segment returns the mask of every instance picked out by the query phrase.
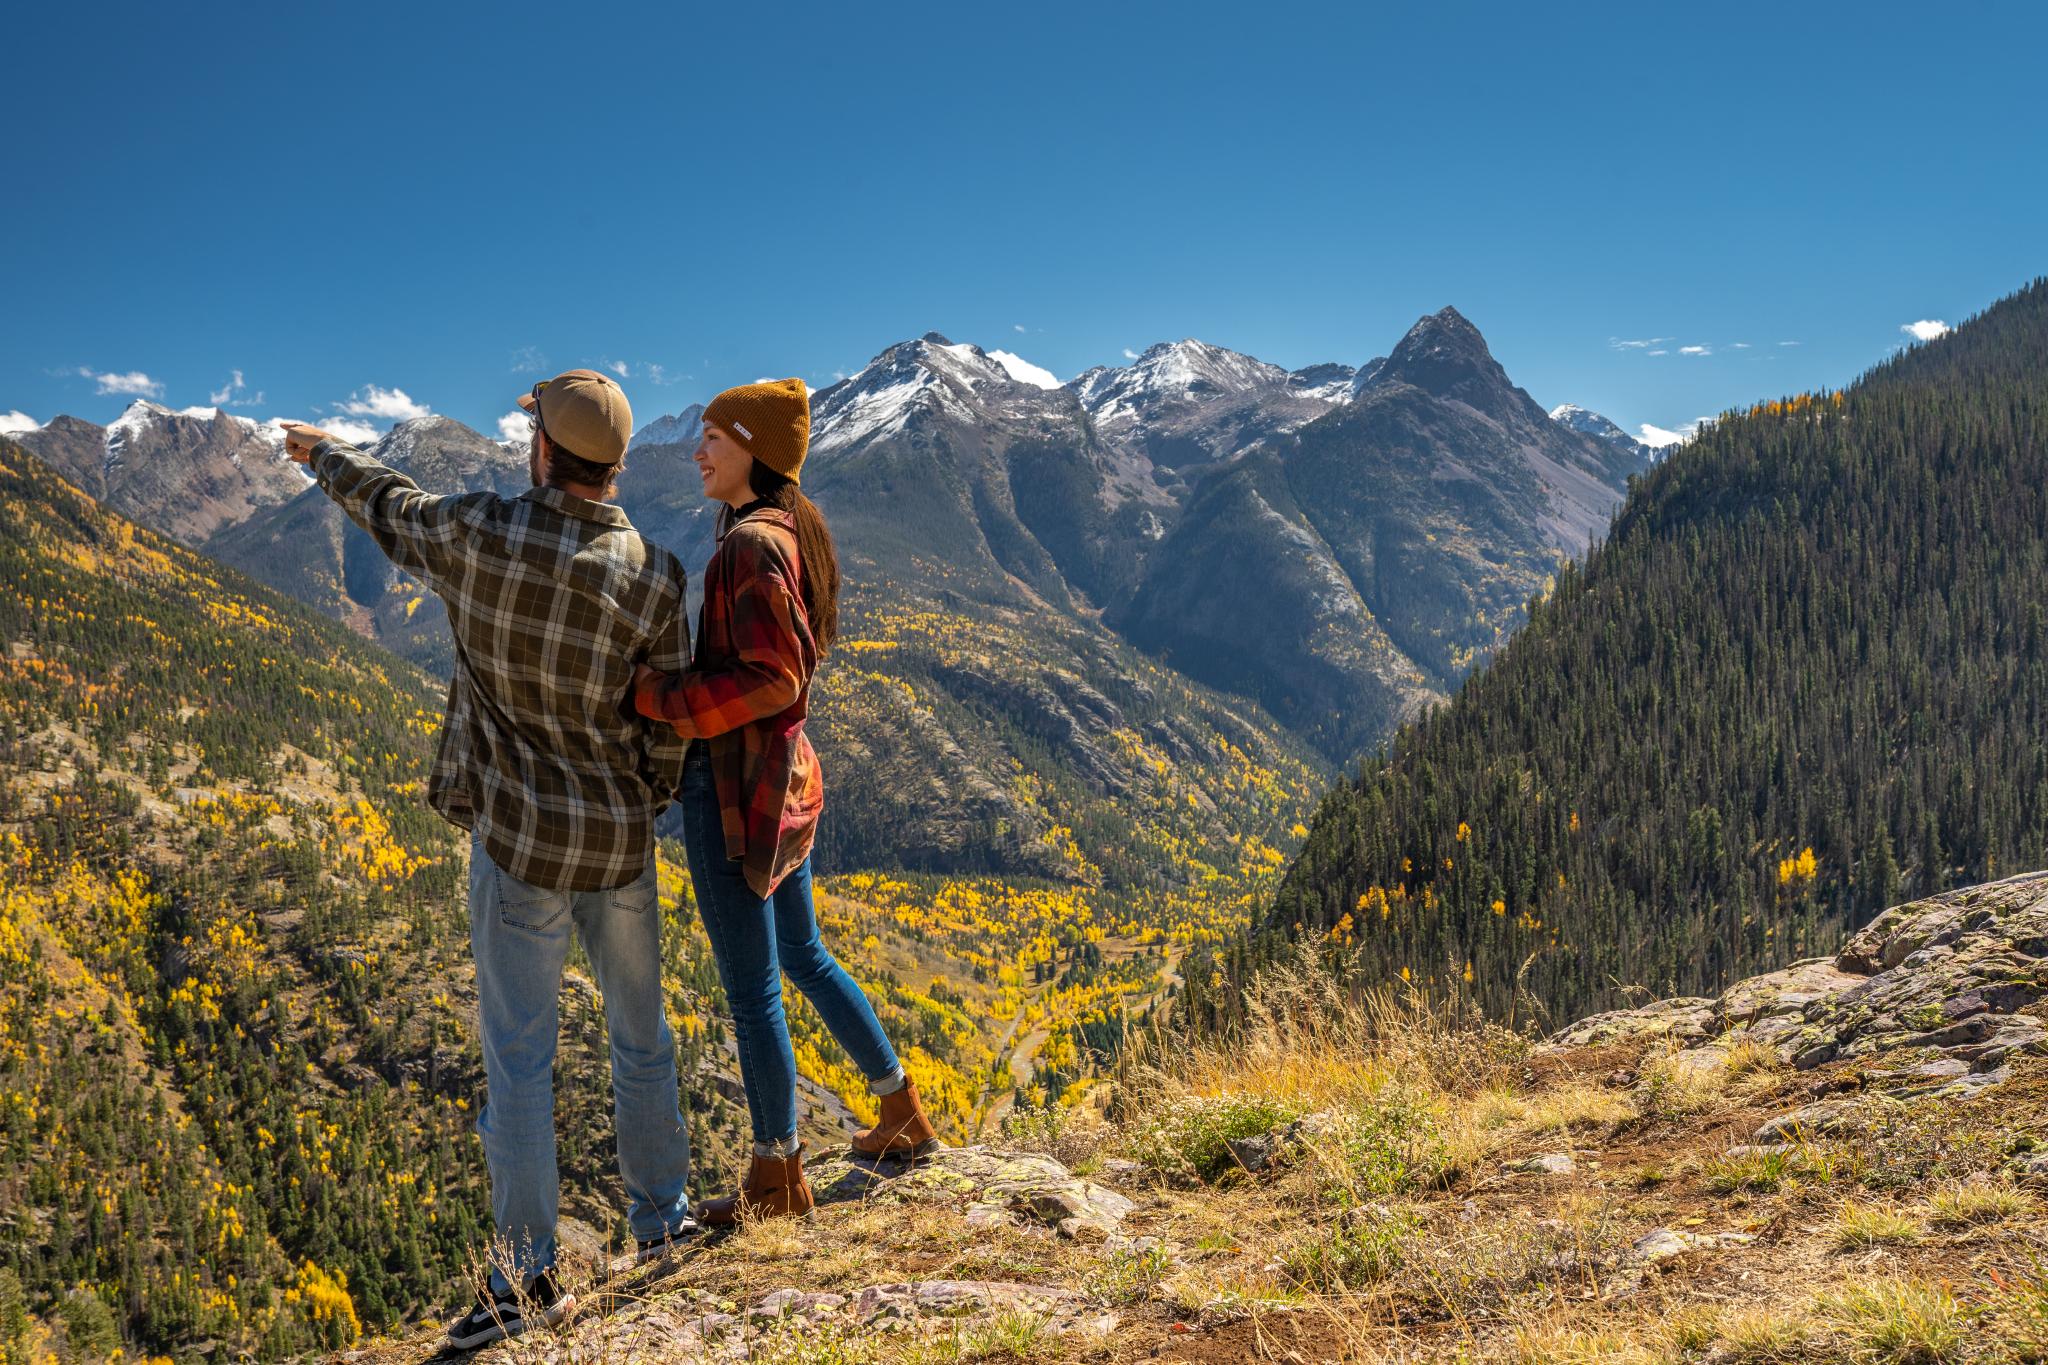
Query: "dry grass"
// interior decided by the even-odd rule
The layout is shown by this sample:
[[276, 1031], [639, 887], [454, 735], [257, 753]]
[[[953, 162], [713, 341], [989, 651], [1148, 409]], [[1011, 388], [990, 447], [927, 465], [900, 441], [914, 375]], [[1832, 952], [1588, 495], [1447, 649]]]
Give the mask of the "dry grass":
[[1895, 1206], [1852, 1198], [1844, 1200], [1836, 1209], [1831, 1234], [1833, 1245], [1839, 1250], [1857, 1250], [1886, 1245], [1905, 1245], [1919, 1242], [1924, 1235], [1924, 1226], [1918, 1218]]
[[[1786, 1072], [1769, 1049], [1739, 1044], [1686, 1057], [1662, 1045], [1530, 1057], [1521, 1040], [1385, 995], [1352, 1000], [1320, 980], [1282, 979], [1253, 1003], [1251, 1028], [1227, 1045], [1159, 1044], [1127, 1061], [1110, 1112], [1015, 1115], [1002, 1140], [1074, 1163], [1133, 1155], [1182, 1180], [1123, 1185], [1138, 1203], [1127, 1230], [1163, 1239], [1156, 1247], [1090, 1246], [1019, 1226], [968, 1227], [950, 1202], [829, 1207], [808, 1221], [763, 1224], [680, 1262], [650, 1293], [678, 1302], [744, 1304], [781, 1285], [856, 1294], [868, 1285], [915, 1278], [1020, 1281], [1068, 1289], [1120, 1322], [1111, 1336], [1060, 1335], [1019, 1314], [928, 1326], [922, 1335], [783, 1327], [751, 1358], [847, 1365], [1001, 1360], [1059, 1362], [1181, 1361], [1634, 1362], [1667, 1365], [2010, 1365], [2048, 1358], [2048, 1235], [2040, 1200], [1997, 1173], [2014, 1133], [2048, 1127], [2048, 1063], [2027, 1062], [1993, 1101], [1865, 1104], [1870, 1120], [1839, 1136], [1728, 1156], [1761, 1122], [1839, 1076]], [[1225, 1135], [1254, 1135], [1303, 1118], [1297, 1142], [1256, 1174], [1215, 1159]], [[1670, 1262], [1645, 1267], [1631, 1247], [1651, 1229], [1756, 1234], [1754, 1243], [1708, 1245]], [[512, 1359], [605, 1360], [583, 1328], [538, 1336]], [[1517, 1157], [1569, 1149], [1577, 1168], [1561, 1176], [1516, 1173]]]
[[2040, 1201], [2030, 1193], [2005, 1183], [1987, 1180], [1954, 1180], [1945, 1183], [1931, 1194], [1927, 1202], [1928, 1221], [1938, 1228], [1954, 1229], [2032, 1216], [2040, 1213]]

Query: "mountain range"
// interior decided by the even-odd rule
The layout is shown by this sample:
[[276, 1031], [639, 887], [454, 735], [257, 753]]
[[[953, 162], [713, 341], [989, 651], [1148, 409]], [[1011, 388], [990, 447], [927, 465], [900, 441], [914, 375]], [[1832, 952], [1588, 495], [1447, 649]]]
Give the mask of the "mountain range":
[[[816, 394], [805, 487], [831, 517], [848, 581], [848, 636], [878, 647], [828, 667], [820, 686], [866, 691], [878, 707], [902, 683], [919, 699], [886, 729], [855, 734], [826, 716], [818, 724], [826, 762], [856, 796], [870, 781], [884, 801], [867, 827], [848, 819], [830, 851], [866, 865], [1060, 874], [1068, 862], [1044, 853], [1050, 829], [1121, 808], [1147, 787], [1146, 762], [1112, 732], [1148, 710], [1169, 747], [1253, 743], [1265, 765], [1342, 763], [1448, 692], [1509, 634], [1563, 559], [1584, 552], [1648, 456], [1611, 432], [1550, 419], [1502, 370], [1471, 323], [1451, 308], [1420, 320], [1384, 358], [1291, 371], [1193, 339], [1153, 346], [1126, 366], [1093, 368], [1064, 384], [1013, 356], [931, 334], [887, 348], [859, 372]], [[439, 602], [389, 565], [277, 451], [272, 431], [222, 413], [209, 423], [140, 402], [104, 431], [67, 416], [18, 439], [112, 507], [313, 604], [437, 672], [452, 663]], [[715, 518], [689, 462], [702, 409], [652, 419], [635, 434], [619, 496], [636, 525], [695, 567], [709, 555]], [[525, 454], [442, 416], [401, 422], [370, 449], [432, 490], [524, 487]], [[980, 658], [926, 644], [904, 626], [920, 619], [980, 624]], [[1154, 677], [1216, 713], [1184, 734], [1185, 706], [1158, 708]], [[1050, 810], [1011, 781], [1018, 762], [1067, 794]], [[251, 468], [263, 475], [237, 503], [220, 493]]]

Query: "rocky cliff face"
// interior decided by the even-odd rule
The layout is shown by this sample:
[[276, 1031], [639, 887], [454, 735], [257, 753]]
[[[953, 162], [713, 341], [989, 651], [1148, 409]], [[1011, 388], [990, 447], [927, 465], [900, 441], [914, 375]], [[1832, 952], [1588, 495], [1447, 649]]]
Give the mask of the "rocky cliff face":
[[106, 428], [62, 415], [43, 428], [19, 434], [18, 442], [107, 507], [196, 549], [218, 530], [297, 497], [307, 486], [306, 476], [284, 456], [280, 432], [216, 408], [210, 417], [176, 411], [139, 399]]
[[1474, 326], [1449, 307], [1418, 322], [1385, 361], [1372, 364], [1354, 399], [1289, 433], [1276, 435], [1200, 484], [1172, 530], [1148, 556], [1140, 587], [1109, 616], [1128, 637], [1207, 683], [1250, 694], [1336, 757], [1379, 739], [1427, 702], [1441, 698], [1519, 623], [1526, 602], [1564, 557], [1575, 556], [1603, 529], [1638, 460], [1550, 418], [1504, 373]]

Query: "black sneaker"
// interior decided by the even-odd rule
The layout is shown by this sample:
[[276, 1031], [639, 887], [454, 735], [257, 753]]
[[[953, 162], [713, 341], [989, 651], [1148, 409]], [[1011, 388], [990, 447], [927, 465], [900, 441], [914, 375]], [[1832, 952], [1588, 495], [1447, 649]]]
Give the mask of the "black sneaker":
[[531, 1281], [523, 1295], [510, 1291], [501, 1292], [487, 1286], [479, 1291], [477, 1306], [448, 1326], [445, 1345], [454, 1350], [472, 1350], [503, 1338], [516, 1336], [538, 1325], [554, 1326], [565, 1319], [575, 1306], [575, 1297], [560, 1287], [552, 1270], [542, 1272]]
[[680, 1225], [659, 1237], [636, 1241], [635, 1266], [644, 1265], [663, 1258], [687, 1244], [703, 1230], [694, 1217], [686, 1217]]

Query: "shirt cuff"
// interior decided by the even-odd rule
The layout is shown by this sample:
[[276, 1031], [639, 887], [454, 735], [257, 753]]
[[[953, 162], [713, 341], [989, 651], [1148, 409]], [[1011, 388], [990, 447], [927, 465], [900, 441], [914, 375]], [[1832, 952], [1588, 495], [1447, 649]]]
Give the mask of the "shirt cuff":
[[669, 675], [661, 674], [655, 677], [646, 679], [637, 684], [634, 689], [634, 702], [636, 711], [644, 718], [659, 722], [670, 723], [664, 707], [664, 700], [671, 687], [672, 680]]
[[316, 444], [309, 454], [307, 468], [317, 479], [321, 478], [323, 471], [322, 467], [323, 459], [344, 450], [358, 454], [355, 447], [337, 438], [329, 437]]

